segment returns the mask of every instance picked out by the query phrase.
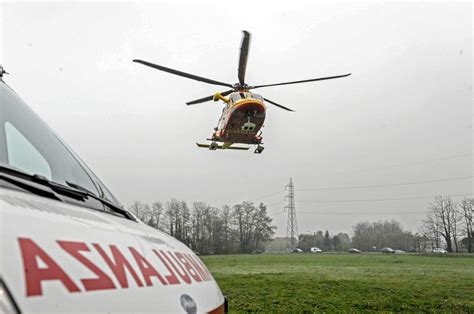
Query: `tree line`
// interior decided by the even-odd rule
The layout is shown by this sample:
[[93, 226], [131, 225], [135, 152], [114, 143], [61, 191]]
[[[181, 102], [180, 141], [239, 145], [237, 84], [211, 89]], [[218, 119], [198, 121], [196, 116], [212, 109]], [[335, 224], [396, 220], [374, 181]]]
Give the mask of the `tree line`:
[[204, 202], [194, 202], [190, 205], [184, 201], [173, 199], [165, 203], [154, 202], [150, 205], [137, 200], [129, 207], [130, 211], [146, 224], [165, 232], [181, 241], [200, 254], [215, 254], [248, 253], [264, 250], [264, 244], [272, 239], [276, 228], [272, 223], [272, 219], [268, 215], [266, 206], [262, 203], [256, 205], [251, 202], [244, 202], [230, 206], [214, 207]]
[[351, 247], [366, 251], [379, 251], [384, 247], [412, 252], [424, 252], [434, 248], [445, 248], [449, 252], [457, 252], [466, 251], [471, 254], [474, 249], [474, 237], [473, 222], [474, 198], [469, 198], [456, 202], [451, 197], [438, 196], [430, 203], [426, 217], [422, 222], [421, 230], [414, 232], [403, 229], [400, 223], [394, 220], [371, 222], [365, 221], [356, 223], [352, 228], [353, 234], [352, 238], [343, 232], [332, 236], [328, 231], [318, 231], [312, 234], [300, 234], [298, 247], [306, 251], [315, 246], [328, 251], [344, 251]]
[[[247, 253], [269, 251], [285, 251], [287, 246], [286, 238], [273, 238], [276, 228], [272, 223], [272, 218], [268, 215], [266, 206], [262, 203], [257, 205], [250, 202], [244, 202], [230, 206], [214, 207], [204, 202], [193, 202], [189, 205], [183, 201], [172, 199], [166, 203], [156, 202], [149, 204], [136, 201], [129, 208], [140, 220], [153, 227], [165, 232], [183, 242], [196, 252], [203, 254], [216, 254]], [[419, 231], [413, 232], [405, 229], [395, 220], [371, 222], [365, 221], [356, 223], [352, 228], [352, 238], [346, 233], [340, 232], [332, 235], [328, 230], [320, 230], [306, 234], [300, 234], [298, 240], [298, 248], [308, 252], [311, 247], [317, 247], [325, 251], [345, 251], [353, 247], [365, 251], [379, 251], [384, 247], [414, 252], [424, 252], [433, 248], [446, 247], [448, 252], [458, 252], [465, 251], [472, 253], [474, 249], [473, 215], [474, 199], [468, 198], [458, 202], [449, 197], [437, 196], [430, 205], [426, 216]]]

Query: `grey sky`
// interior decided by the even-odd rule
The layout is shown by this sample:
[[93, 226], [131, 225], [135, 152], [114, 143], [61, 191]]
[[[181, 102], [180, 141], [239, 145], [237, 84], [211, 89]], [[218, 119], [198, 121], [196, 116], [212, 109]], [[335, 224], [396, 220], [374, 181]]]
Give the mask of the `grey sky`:
[[[307, 188], [384, 184], [472, 176], [472, 3], [317, 3], [313, 1], [273, 2], [240, 1], [236, 3], [220, 1], [160, 1], [156, 3], [1, 3], [1, 26], [0, 61], [11, 74], [6, 80], [57, 132], [74, 149], [126, 206], [136, 199], [147, 201], [165, 201], [172, 197], [189, 201], [202, 200], [217, 206], [259, 198], [282, 190], [290, 177], [295, 180], [299, 231], [303, 232], [326, 228], [333, 232], [346, 231], [357, 221], [395, 218], [411, 229], [417, 229], [425, 214], [354, 214], [372, 212], [418, 212], [426, 210], [430, 199], [366, 202], [334, 202], [344, 200], [401, 198], [447, 194], [473, 193], [472, 179], [414, 185], [346, 190], [300, 191]], [[273, 87], [259, 90], [265, 97], [295, 109], [295, 114], [270, 106], [264, 130], [265, 152], [261, 155], [237, 151], [210, 151], [194, 146], [210, 136], [220, 114], [223, 105], [211, 102], [191, 107], [184, 106], [186, 101], [210, 95], [219, 90], [214, 86], [177, 77], [133, 63], [131, 59], [138, 58], [222, 81], [237, 82], [238, 52], [243, 28], [253, 33], [246, 76], [249, 84], [261, 84], [351, 73], [349, 78], [289, 86]], [[277, 226], [279, 235], [286, 233], [282, 201], [284, 192], [264, 199]], [[308, 203], [316, 200], [328, 200], [332, 202]]]

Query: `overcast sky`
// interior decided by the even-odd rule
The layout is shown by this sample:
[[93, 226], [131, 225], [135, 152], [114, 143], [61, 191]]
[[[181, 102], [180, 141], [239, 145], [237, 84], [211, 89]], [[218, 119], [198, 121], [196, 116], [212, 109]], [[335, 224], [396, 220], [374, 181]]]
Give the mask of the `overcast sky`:
[[[286, 215], [283, 210], [284, 187], [291, 176], [295, 181], [299, 232], [329, 228], [330, 232], [351, 231], [351, 226], [360, 220], [398, 219], [406, 228], [417, 230], [431, 199], [418, 199], [426, 196], [473, 193], [472, 178], [419, 184], [353, 189], [314, 190], [303, 189], [393, 184], [472, 176], [473, 154], [472, 117], [472, 19], [473, 9], [470, 3], [356, 3], [301, 1], [286, 2], [229, 1], [160, 1], [156, 3], [4, 3], [0, 5], [1, 15], [0, 61], [11, 74], [5, 79], [82, 158], [126, 206], [136, 200], [165, 202], [172, 197], [188, 201], [201, 200], [216, 206], [250, 200], [267, 202], [280, 236], [286, 234]], [[211, 102], [189, 107], [184, 103], [225, 89], [175, 76], [130, 62], [137, 58], [230, 83], [236, 83], [240, 40], [244, 29], [252, 33], [247, 73], [248, 84], [262, 84], [352, 73], [348, 78], [257, 90], [265, 97], [297, 110], [293, 113], [270, 106], [264, 130], [265, 151], [261, 156], [248, 151], [209, 151], [195, 146], [210, 136], [222, 110], [222, 104]]]

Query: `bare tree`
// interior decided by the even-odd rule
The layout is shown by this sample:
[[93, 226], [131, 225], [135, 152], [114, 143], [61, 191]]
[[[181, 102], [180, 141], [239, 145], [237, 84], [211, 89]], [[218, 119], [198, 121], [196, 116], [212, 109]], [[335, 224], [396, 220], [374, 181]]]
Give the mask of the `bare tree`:
[[233, 247], [232, 246], [233, 240], [234, 240], [232, 227], [231, 223], [232, 219], [231, 213], [231, 209], [229, 206], [225, 205], [222, 207], [221, 214], [221, 218], [223, 229], [223, 247], [224, 253], [228, 253], [232, 251]]
[[421, 232], [417, 232], [412, 236], [413, 248], [414, 252], [424, 252], [430, 243], [431, 242], [433, 248], [434, 246], [432, 240], [429, 235], [431, 235], [431, 233], [425, 233], [422, 228]]
[[193, 202], [193, 211], [191, 215], [191, 220], [192, 246], [193, 250], [202, 253], [206, 253], [208, 248], [204, 248], [203, 245], [204, 232], [203, 227], [204, 223], [203, 222], [203, 215], [205, 208], [210, 206], [203, 202]]
[[163, 230], [164, 228], [163, 224], [164, 210], [163, 206], [161, 202], [153, 202], [151, 206], [150, 215], [150, 221], [149, 225], [153, 227], [158, 229]]
[[469, 253], [473, 253], [473, 235], [474, 237], [473, 222], [474, 198], [469, 198], [471, 199], [465, 199], [461, 202], [460, 206], [461, 210], [461, 214], [464, 221], [464, 230], [467, 236], [467, 249]]
[[437, 196], [434, 201], [430, 204], [429, 209], [428, 217], [427, 221], [432, 225], [431, 228], [435, 227], [440, 234], [445, 240], [448, 253], [453, 251], [452, 245], [454, 240], [454, 242], [457, 252], [458, 250], [457, 238], [458, 234], [458, 224], [460, 220], [459, 213], [457, 209], [457, 203], [452, 200], [449, 196], [444, 197], [442, 196]]
[[456, 254], [457, 253], [459, 253], [459, 244], [458, 237], [462, 235], [462, 228], [460, 231], [459, 226], [463, 219], [463, 217], [459, 208], [459, 204], [456, 202], [452, 202], [452, 210], [450, 211], [451, 217], [450, 221], [451, 221], [453, 233], [453, 240], [455, 247]]
[[144, 222], [148, 224], [150, 219], [150, 209], [149, 205], [140, 201], [135, 201], [129, 208], [132, 213], [139, 219]]
[[178, 238], [179, 234], [180, 214], [180, 203], [177, 199], [172, 199], [166, 203], [165, 210], [165, 215], [167, 219], [167, 226], [168, 224], [167, 230], [170, 235], [174, 237], [180, 239]]
[[253, 249], [255, 250], [260, 249], [261, 242], [267, 241], [272, 238], [275, 231], [276, 227], [272, 225], [272, 218], [268, 217], [266, 206], [261, 202], [256, 210], [256, 219], [255, 226], [253, 234], [254, 245]]
[[239, 248], [241, 253], [248, 253], [259, 248], [259, 246], [263, 241], [267, 241], [273, 236], [275, 227], [271, 225], [272, 219], [267, 215], [266, 208], [263, 204], [260, 204], [258, 208], [251, 202], [244, 202], [240, 204], [234, 205], [232, 213], [239, 236]]
[[424, 221], [423, 219], [423, 224], [421, 228], [421, 232], [422, 236], [426, 238], [430, 244], [431, 248], [436, 248], [440, 247], [441, 241], [440, 225], [436, 218], [431, 213], [427, 213], [427, 217]]

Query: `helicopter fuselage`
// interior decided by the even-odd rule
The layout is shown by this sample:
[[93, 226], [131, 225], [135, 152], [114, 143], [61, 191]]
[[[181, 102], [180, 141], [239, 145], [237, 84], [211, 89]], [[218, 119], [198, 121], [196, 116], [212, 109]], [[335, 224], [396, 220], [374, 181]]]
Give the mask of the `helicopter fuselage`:
[[213, 141], [229, 144], [239, 143], [246, 144], [260, 144], [262, 140], [261, 133], [261, 129], [265, 120], [266, 108], [262, 96], [248, 92], [235, 92], [230, 94], [227, 100], [217, 127], [212, 137]]

